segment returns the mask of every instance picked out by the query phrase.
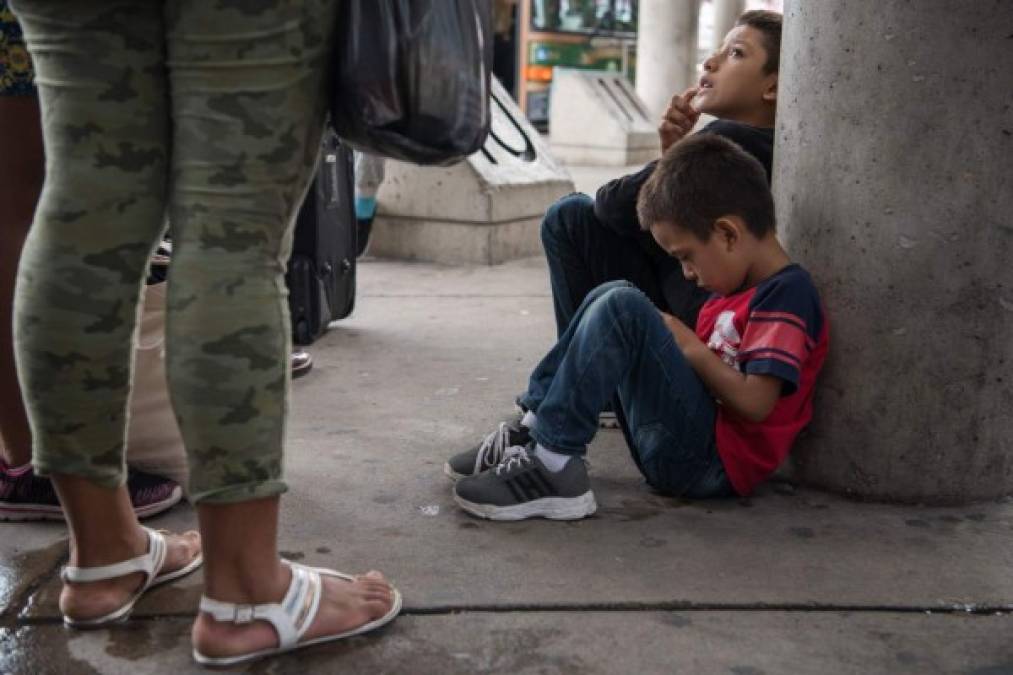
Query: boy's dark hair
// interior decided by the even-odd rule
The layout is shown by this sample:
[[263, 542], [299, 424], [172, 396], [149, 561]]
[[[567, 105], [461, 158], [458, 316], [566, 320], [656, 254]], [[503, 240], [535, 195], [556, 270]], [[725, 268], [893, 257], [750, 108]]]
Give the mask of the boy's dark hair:
[[779, 58], [782, 30], [782, 15], [776, 12], [764, 10], [750, 10], [740, 15], [736, 22], [735, 26], [750, 26], [763, 34], [763, 45], [767, 55], [767, 60], [763, 67], [766, 74], [779, 72]]
[[667, 151], [639, 192], [637, 203], [638, 218], [643, 229], [648, 230], [652, 224], [669, 223], [692, 232], [701, 241], [709, 240], [714, 222], [722, 216], [735, 215], [742, 218], [750, 232], [759, 239], [776, 228], [773, 199], [762, 164], [735, 143], [721, 136], [701, 133], [682, 140]]

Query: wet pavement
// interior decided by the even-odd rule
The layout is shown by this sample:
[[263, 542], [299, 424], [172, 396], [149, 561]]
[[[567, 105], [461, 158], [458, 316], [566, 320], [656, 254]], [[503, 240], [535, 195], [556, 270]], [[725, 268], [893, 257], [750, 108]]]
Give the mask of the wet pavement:
[[[512, 410], [512, 400], [555, 333], [544, 261], [531, 259], [494, 267], [455, 268], [370, 260], [361, 263], [357, 310], [311, 348], [317, 366], [294, 386], [286, 471], [291, 490], [283, 501], [281, 548], [289, 559], [355, 572], [377, 566], [405, 592], [405, 616], [379, 634], [256, 664], [247, 673], [724, 673], [739, 675], [782, 673], [1013, 673], [1013, 503], [984, 503], [952, 509], [864, 504], [783, 483], [769, 485], [748, 501], [690, 502], [653, 495], [640, 480], [617, 431], [602, 431], [590, 449], [591, 476], [601, 510], [592, 518], [572, 524], [536, 521], [500, 524], [476, 520], [455, 509], [442, 468], [445, 457], [475, 442]], [[65, 530], [58, 524], [0, 524], [0, 673], [199, 673], [189, 654], [188, 632], [200, 593], [200, 574], [148, 594], [127, 623], [104, 631], [74, 632], [62, 627], [57, 610], [58, 570], [66, 555]], [[154, 527], [179, 528], [194, 524], [192, 509], [183, 506], [148, 522]]]

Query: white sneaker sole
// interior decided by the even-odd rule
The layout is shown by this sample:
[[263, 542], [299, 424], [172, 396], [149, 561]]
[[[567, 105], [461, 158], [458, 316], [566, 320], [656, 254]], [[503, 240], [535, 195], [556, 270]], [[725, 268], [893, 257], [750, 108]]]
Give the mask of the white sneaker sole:
[[576, 520], [592, 515], [598, 509], [593, 492], [590, 490], [581, 496], [572, 498], [551, 497], [539, 499], [511, 506], [497, 506], [470, 502], [455, 494], [454, 497], [457, 504], [467, 512], [485, 519], [501, 521], [514, 521], [537, 517], [555, 520]]

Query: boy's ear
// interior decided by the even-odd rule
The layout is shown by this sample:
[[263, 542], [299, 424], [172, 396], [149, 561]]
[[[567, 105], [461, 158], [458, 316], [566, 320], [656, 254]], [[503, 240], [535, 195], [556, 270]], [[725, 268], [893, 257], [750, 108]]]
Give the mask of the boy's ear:
[[741, 239], [743, 233], [742, 230], [744, 224], [739, 217], [731, 215], [718, 218], [712, 225], [712, 236], [717, 237], [722, 247], [730, 252]]
[[762, 98], [765, 102], [776, 103], [777, 97], [777, 88], [778, 74], [774, 72], [770, 77], [768, 85], [762, 94]]

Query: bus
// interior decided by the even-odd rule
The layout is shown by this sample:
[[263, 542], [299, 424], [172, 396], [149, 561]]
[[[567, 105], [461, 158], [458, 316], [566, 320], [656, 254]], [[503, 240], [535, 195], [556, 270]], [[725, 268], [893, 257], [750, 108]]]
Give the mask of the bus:
[[549, 94], [554, 66], [622, 72], [632, 82], [635, 76], [636, 62], [637, 0], [520, 0], [517, 21], [517, 74], [515, 95], [520, 107], [535, 127], [543, 131], [547, 129], [549, 116]]

